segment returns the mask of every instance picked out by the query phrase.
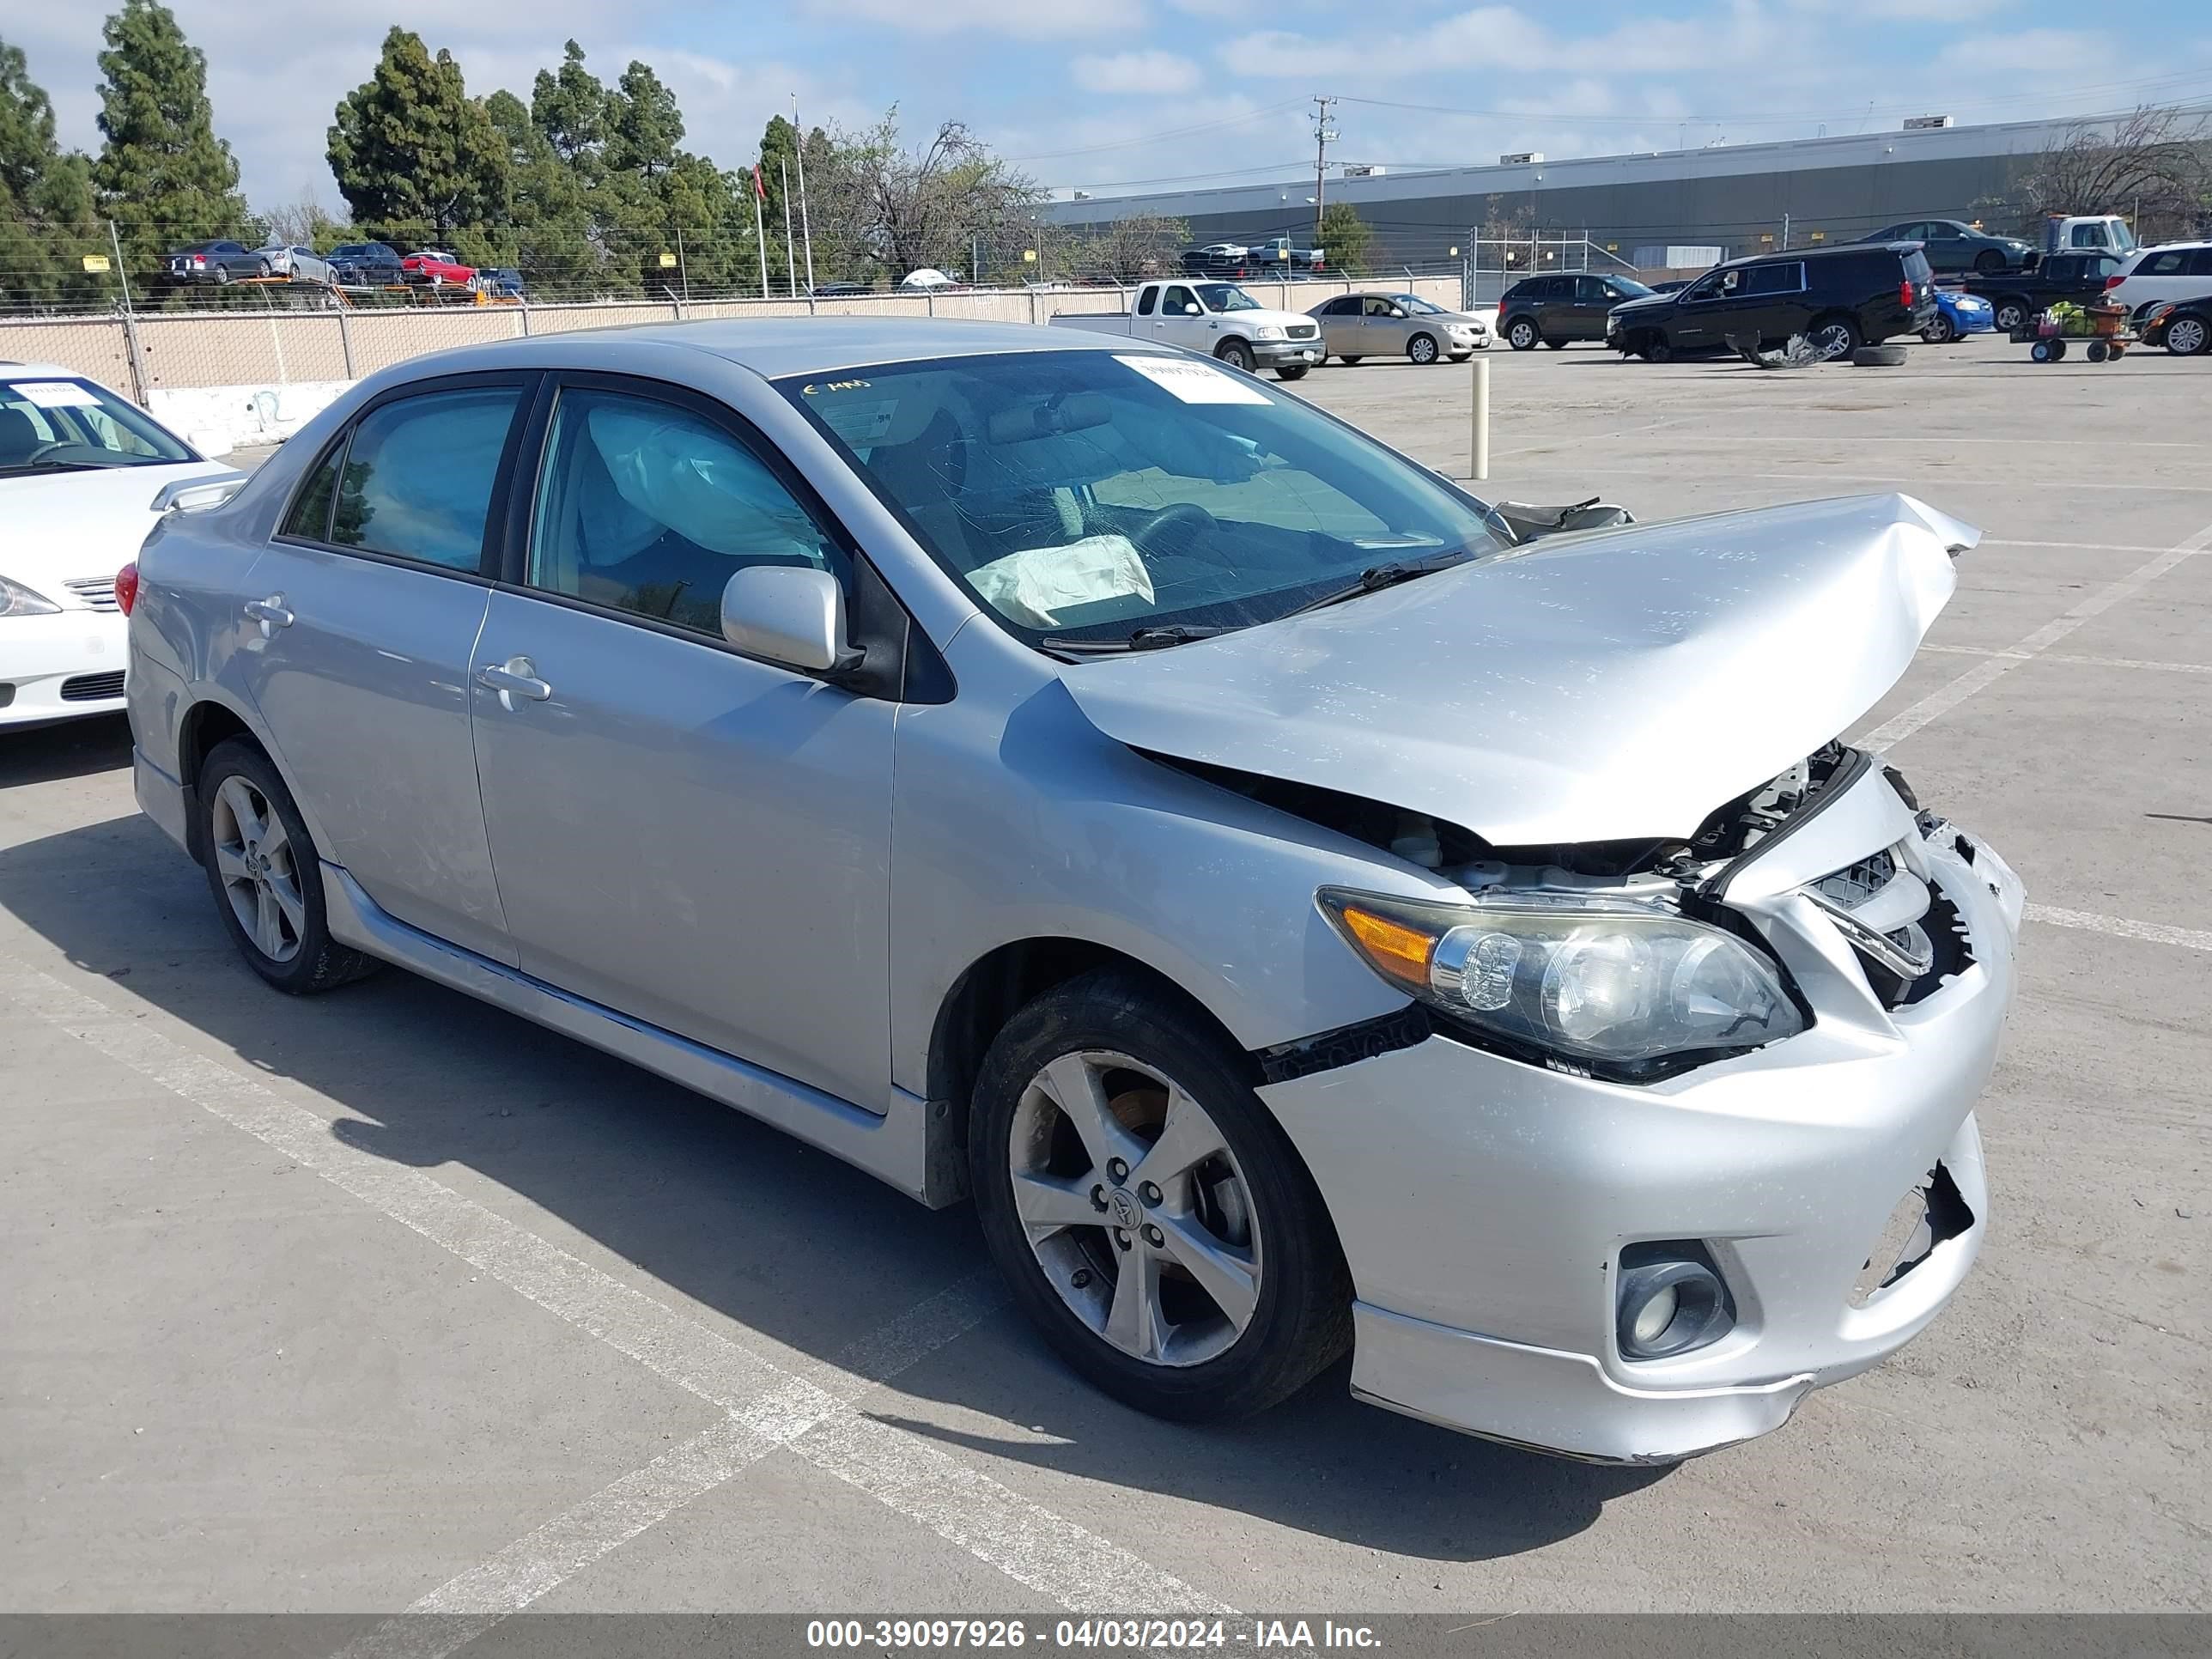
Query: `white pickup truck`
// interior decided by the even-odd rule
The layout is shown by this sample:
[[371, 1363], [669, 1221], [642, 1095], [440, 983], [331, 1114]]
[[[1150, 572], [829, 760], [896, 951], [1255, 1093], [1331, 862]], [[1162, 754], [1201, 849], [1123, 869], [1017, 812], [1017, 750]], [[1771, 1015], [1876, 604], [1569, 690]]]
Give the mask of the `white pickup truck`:
[[1318, 325], [1310, 316], [1264, 308], [1239, 286], [1224, 281], [1194, 280], [1147, 282], [1138, 289], [1133, 311], [1107, 313], [1065, 313], [1051, 317], [1050, 325], [1161, 342], [1201, 351], [1249, 373], [1260, 366], [1272, 368], [1281, 380], [1294, 380], [1322, 361], [1324, 349]]

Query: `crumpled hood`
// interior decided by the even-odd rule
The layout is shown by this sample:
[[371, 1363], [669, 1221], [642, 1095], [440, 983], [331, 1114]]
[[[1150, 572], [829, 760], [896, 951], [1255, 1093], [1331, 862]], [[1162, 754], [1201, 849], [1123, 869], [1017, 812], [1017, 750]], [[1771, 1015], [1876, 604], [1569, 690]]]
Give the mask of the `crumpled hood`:
[[1328, 788], [1437, 816], [1501, 847], [1691, 835], [1714, 808], [1771, 778], [1853, 724], [1897, 681], [1956, 584], [1949, 549], [1972, 546], [1980, 532], [1910, 497], [1896, 494], [1831, 500], [1557, 538], [1312, 613], [1173, 648], [1068, 665], [1061, 678], [1078, 707], [1103, 732], [1134, 748]]

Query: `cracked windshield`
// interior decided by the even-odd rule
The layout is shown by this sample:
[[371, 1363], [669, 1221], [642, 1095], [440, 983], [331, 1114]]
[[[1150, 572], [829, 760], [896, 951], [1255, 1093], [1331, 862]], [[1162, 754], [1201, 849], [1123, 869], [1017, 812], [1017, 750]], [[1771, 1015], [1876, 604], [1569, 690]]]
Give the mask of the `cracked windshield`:
[[852, 455], [872, 489], [902, 517], [933, 556], [1010, 629], [1032, 643], [1161, 642], [1267, 622], [1388, 565], [1444, 564], [1498, 550], [1480, 507], [1423, 471], [1298, 401], [1202, 362], [1140, 353], [1072, 351], [975, 357], [875, 368], [841, 379], [784, 382], [784, 392]]

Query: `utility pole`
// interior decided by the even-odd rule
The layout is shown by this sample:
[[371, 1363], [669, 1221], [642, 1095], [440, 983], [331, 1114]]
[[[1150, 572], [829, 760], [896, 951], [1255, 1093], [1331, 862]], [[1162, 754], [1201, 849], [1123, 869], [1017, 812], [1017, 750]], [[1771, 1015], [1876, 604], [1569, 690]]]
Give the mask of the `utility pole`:
[[1337, 100], [1334, 96], [1315, 95], [1312, 101], [1316, 105], [1316, 112], [1313, 118], [1316, 141], [1316, 180], [1315, 232], [1315, 243], [1317, 247], [1322, 244], [1322, 225], [1324, 209], [1327, 145], [1340, 136], [1328, 124], [1330, 108]]

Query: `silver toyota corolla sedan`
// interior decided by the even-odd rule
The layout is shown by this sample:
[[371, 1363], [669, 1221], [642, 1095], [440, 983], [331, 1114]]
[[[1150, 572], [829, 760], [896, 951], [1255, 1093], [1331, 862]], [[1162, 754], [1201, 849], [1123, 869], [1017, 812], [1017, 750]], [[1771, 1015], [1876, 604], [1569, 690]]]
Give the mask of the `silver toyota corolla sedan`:
[[1322, 326], [1327, 355], [1354, 365], [1366, 356], [1404, 356], [1417, 365], [1431, 364], [1445, 357], [1460, 362], [1491, 344], [1490, 325], [1479, 315], [1447, 310], [1412, 294], [1377, 291], [1349, 294], [1316, 304], [1309, 313]]
[[130, 629], [137, 799], [206, 871], [216, 913], [256, 972], [281, 991], [321, 992], [392, 963], [623, 1056], [785, 1128], [935, 1206], [971, 1196], [1016, 1299], [1074, 1368], [1126, 1401], [1173, 1417], [1248, 1412], [1285, 1397], [1349, 1348], [1359, 1396], [1465, 1431], [1600, 1460], [1669, 1461], [1774, 1429], [1808, 1390], [1869, 1367], [1929, 1323], [1962, 1280], [1984, 1234], [1987, 1204], [1974, 1111], [2012, 992], [2021, 888], [1996, 854], [1920, 803], [1898, 773], [1838, 740], [1904, 671], [1976, 532], [1905, 496], [1864, 496], [1658, 525], [1487, 505], [1304, 402], [1191, 355], [1016, 326], [831, 319], [556, 334], [415, 360], [355, 386], [222, 506], [167, 515], [143, 550]]

